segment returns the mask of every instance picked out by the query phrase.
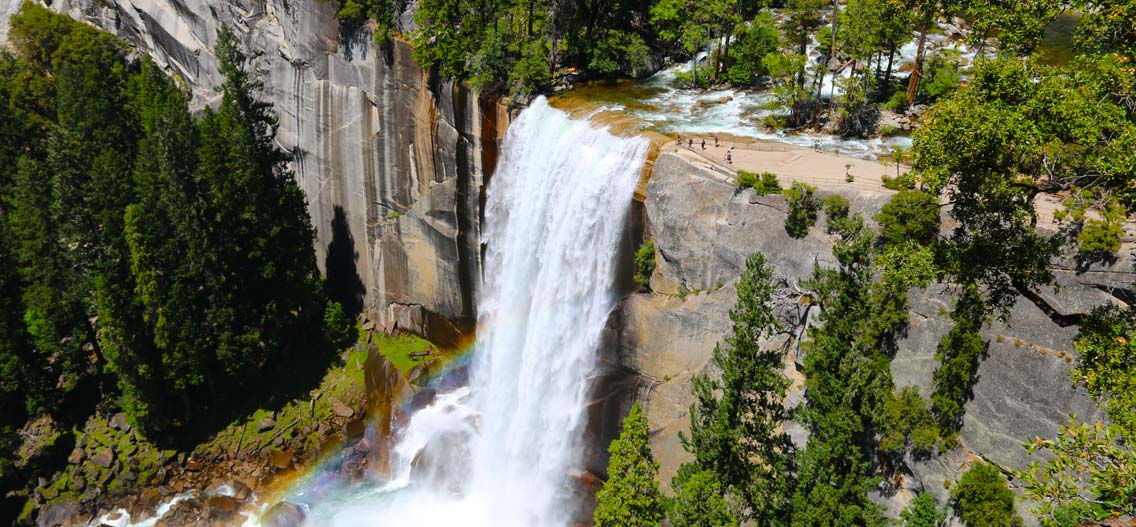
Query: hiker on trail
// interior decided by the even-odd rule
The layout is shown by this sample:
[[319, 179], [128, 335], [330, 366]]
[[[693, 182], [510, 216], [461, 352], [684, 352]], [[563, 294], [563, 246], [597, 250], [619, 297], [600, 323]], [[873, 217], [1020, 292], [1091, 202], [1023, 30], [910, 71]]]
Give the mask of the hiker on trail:
[[693, 145], [693, 138], [688, 138], [688, 148], [691, 149], [692, 149]]
[[701, 144], [701, 148], [702, 150], [706, 150], [706, 140], [704, 139], [702, 139]]
[[730, 151], [729, 150], [726, 154], [726, 159], [727, 163], [732, 165], [732, 152]]
[[822, 151], [821, 150], [819, 141], [815, 141], [814, 144], [814, 150], [818, 152]]
[[682, 145], [682, 141], [681, 134], [677, 134], [676, 137], [676, 146], [680, 146]]
[[719, 133], [717, 132], [715, 132], [714, 137], [714, 145], [715, 147], [719, 147]]

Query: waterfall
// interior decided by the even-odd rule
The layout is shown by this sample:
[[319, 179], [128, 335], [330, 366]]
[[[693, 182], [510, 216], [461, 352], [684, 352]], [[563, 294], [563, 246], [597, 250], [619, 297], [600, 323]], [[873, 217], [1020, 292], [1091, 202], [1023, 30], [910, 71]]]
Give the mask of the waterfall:
[[647, 140], [616, 137], [553, 108], [540, 97], [512, 123], [505, 138], [497, 170], [488, 187], [483, 240], [486, 245], [483, 295], [479, 307], [479, 336], [468, 387], [439, 395], [435, 403], [415, 414], [400, 435], [393, 458], [394, 481], [340, 503], [314, 505], [311, 520], [320, 525], [351, 526], [385, 526], [558, 527], [568, 525], [576, 506], [571, 497], [570, 470], [582, 464], [582, 429], [601, 332], [617, 299], [613, 290], [616, 256], [633, 194], [647, 151]]

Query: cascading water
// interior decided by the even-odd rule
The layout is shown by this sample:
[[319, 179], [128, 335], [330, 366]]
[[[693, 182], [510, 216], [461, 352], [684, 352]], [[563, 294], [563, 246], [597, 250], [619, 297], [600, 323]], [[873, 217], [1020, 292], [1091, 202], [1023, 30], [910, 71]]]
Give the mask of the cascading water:
[[647, 152], [647, 140], [620, 138], [569, 117], [540, 97], [510, 125], [497, 170], [488, 188], [485, 221], [484, 297], [479, 307], [479, 337], [469, 387], [440, 395], [433, 405], [416, 413], [401, 433], [393, 458], [395, 480], [377, 488], [313, 506], [309, 524], [325, 525], [552, 527], [566, 525], [575, 509], [571, 496], [569, 471], [582, 461], [582, 424], [601, 331], [616, 300], [613, 287], [615, 261], [632, 195]]

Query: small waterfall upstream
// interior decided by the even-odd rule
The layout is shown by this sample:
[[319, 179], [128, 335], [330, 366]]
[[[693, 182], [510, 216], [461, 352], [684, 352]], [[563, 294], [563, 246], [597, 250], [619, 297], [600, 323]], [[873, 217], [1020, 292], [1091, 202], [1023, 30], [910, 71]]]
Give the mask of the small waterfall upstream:
[[648, 148], [647, 140], [620, 138], [569, 117], [540, 97], [511, 124], [487, 196], [484, 231], [484, 295], [479, 306], [479, 333], [468, 386], [438, 396], [434, 404], [417, 412], [399, 435], [392, 462], [394, 480], [371, 490], [313, 506], [308, 524], [342, 526], [385, 526], [554, 527], [567, 525], [575, 511], [569, 473], [582, 462], [582, 428], [601, 331], [617, 299], [613, 289], [616, 258], [631, 200]]

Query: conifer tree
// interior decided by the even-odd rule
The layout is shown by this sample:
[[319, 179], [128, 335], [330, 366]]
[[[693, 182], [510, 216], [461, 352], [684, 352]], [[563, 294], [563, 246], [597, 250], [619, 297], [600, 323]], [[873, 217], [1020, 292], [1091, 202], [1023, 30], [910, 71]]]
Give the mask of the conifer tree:
[[657, 480], [659, 465], [653, 457], [648, 440], [648, 421], [637, 402], [624, 420], [620, 437], [612, 442], [609, 449], [611, 456], [608, 468], [609, 478], [597, 494], [597, 506], [594, 515], [595, 527], [656, 527], [661, 525], [664, 516], [663, 499]]
[[690, 408], [691, 430], [689, 436], [680, 436], [685, 449], [694, 454], [697, 468], [714, 472], [725, 488], [745, 504], [744, 516], [762, 526], [788, 525], [788, 500], [793, 488], [793, 446], [788, 436], [780, 428], [785, 415], [783, 401], [790, 381], [782, 374], [785, 349], [762, 349], [758, 341], [774, 336], [781, 329], [771, 307], [774, 284], [771, 271], [763, 254], [755, 253], [747, 259], [746, 268], [737, 284], [737, 303], [730, 313], [734, 329], [723, 346], [716, 346], [711, 361], [722, 372], [719, 380], [702, 374], [693, 378], [696, 401]]

